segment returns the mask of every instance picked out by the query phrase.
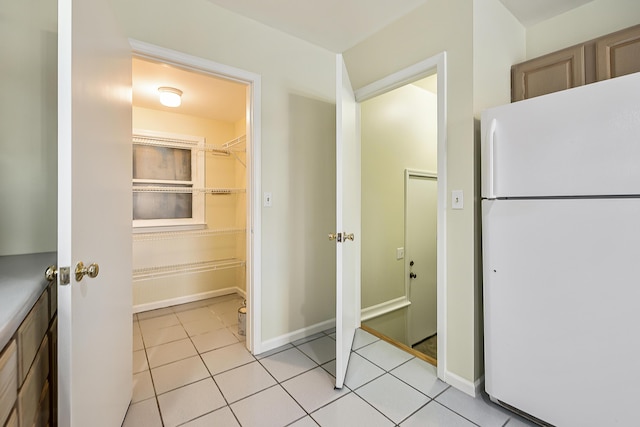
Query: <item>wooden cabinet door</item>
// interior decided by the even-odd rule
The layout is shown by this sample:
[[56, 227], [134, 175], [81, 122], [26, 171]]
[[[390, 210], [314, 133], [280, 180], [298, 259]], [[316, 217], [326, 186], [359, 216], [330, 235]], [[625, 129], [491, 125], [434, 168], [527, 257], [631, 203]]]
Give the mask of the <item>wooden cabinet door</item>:
[[640, 72], [640, 25], [638, 25], [600, 38], [596, 42], [597, 80], [603, 80], [637, 72]]
[[578, 86], [585, 85], [585, 45], [571, 47], [512, 66], [512, 102], [530, 98]]

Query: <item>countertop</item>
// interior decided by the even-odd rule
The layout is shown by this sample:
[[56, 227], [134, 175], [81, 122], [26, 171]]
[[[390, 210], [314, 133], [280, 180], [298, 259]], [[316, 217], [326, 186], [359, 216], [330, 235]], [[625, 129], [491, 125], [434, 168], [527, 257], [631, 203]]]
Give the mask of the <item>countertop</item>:
[[0, 256], [0, 352], [7, 344], [49, 283], [44, 277], [44, 272], [49, 265], [56, 264], [57, 256], [55, 252], [7, 256]]

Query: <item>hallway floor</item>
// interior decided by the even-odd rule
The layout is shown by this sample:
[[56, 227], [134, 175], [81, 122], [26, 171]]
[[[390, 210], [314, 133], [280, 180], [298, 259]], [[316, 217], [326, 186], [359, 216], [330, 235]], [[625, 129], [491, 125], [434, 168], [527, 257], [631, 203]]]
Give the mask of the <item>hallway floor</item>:
[[335, 331], [329, 330], [256, 356], [246, 350], [243, 336], [237, 334], [237, 311], [243, 300], [235, 295], [206, 300], [134, 315], [133, 396], [123, 427], [186, 426], [297, 426], [447, 426], [516, 427], [533, 425], [493, 404], [485, 397], [472, 398], [437, 379], [434, 367], [361, 330], [357, 330], [344, 389], [335, 391]]

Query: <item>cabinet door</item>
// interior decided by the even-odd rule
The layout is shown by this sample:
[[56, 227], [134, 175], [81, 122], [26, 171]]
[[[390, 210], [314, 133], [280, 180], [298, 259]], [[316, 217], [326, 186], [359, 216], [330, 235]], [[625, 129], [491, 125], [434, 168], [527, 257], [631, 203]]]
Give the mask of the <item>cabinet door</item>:
[[556, 52], [512, 66], [512, 102], [530, 98], [578, 86], [585, 85], [585, 45], [579, 45]]
[[597, 80], [603, 80], [637, 72], [640, 72], [640, 25], [638, 25], [600, 38], [596, 42]]

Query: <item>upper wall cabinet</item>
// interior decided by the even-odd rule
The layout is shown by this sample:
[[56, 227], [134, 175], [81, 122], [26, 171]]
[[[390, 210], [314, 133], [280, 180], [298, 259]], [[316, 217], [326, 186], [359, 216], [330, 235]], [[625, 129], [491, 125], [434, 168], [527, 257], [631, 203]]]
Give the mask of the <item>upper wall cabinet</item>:
[[640, 71], [640, 24], [590, 41], [555, 52], [512, 66], [512, 102], [530, 98], [591, 83]]

